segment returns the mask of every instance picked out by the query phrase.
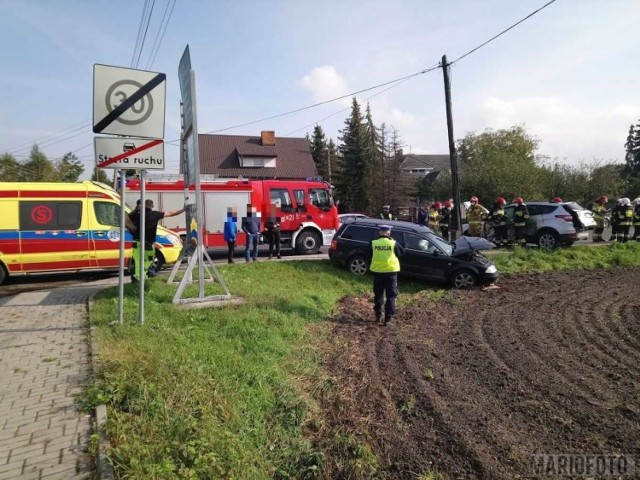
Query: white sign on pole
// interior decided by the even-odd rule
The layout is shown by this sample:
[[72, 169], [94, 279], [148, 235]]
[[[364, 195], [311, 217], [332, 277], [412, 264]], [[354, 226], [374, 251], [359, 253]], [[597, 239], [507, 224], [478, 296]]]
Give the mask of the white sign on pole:
[[98, 133], [153, 138], [164, 138], [165, 116], [166, 74], [97, 64], [94, 67], [93, 122], [93, 132]]
[[141, 138], [134, 138], [130, 137], [124, 138], [95, 137], [94, 140], [96, 166], [100, 168], [131, 169], [165, 170], [164, 151], [164, 141], [157, 139], [153, 140]]

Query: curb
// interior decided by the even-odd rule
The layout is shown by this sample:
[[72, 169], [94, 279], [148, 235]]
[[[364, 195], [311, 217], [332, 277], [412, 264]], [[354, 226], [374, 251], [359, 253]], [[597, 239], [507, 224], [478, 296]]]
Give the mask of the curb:
[[[109, 461], [107, 453], [111, 447], [108, 437], [106, 433], [105, 425], [107, 421], [107, 409], [105, 404], [96, 407], [94, 414], [93, 430], [92, 435], [97, 435], [98, 441], [98, 447], [95, 453], [95, 470], [98, 479], [114, 480], [114, 474], [113, 467]], [[87, 299], [87, 309], [89, 357], [89, 366], [91, 377], [93, 381], [101, 377], [102, 373], [98, 361], [99, 357], [96, 336], [96, 330], [92, 323], [91, 315], [94, 305], [94, 297], [99, 292], [95, 292]], [[105, 288], [111, 287], [108, 284]]]

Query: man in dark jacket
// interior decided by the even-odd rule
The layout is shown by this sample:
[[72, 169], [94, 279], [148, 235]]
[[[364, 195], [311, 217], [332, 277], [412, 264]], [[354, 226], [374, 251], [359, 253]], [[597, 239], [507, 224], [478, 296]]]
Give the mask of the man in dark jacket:
[[276, 216], [276, 209], [273, 205], [271, 211], [266, 223], [266, 227], [268, 236], [269, 244], [269, 259], [273, 259], [274, 249], [276, 255], [278, 259], [281, 259], [280, 248], [281, 239], [280, 224], [280, 218]]
[[248, 203], [247, 208], [247, 217], [244, 217], [242, 223], [242, 231], [246, 234], [245, 257], [247, 264], [252, 258], [253, 262], [257, 261], [258, 251], [258, 238], [260, 234], [260, 219], [257, 214], [257, 208]]

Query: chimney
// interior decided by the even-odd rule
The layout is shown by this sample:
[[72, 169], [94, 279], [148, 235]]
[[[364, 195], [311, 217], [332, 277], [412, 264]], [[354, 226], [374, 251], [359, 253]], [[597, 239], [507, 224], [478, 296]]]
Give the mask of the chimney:
[[275, 146], [275, 132], [273, 131], [261, 131], [261, 145], [264, 146]]

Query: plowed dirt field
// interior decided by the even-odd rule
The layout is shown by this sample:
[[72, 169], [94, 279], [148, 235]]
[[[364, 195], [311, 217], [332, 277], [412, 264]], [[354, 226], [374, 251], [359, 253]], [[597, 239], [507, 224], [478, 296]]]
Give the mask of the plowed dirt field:
[[[531, 476], [534, 453], [613, 453], [640, 454], [640, 269], [620, 269], [518, 276], [501, 281], [499, 290], [455, 292], [436, 302], [419, 298], [409, 305], [401, 305], [394, 323], [382, 328], [373, 321], [372, 297], [343, 299], [333, 327], [334, 348], [325, 354], [324, 367], [338, 388], [337, 395], [320, 399], [326, 426], [336, 435], [350, 435], [370, 445], [379, 462], [374, 478], [415, 479], [430, 472], [440, 472], [450, 479], [511, 479]], [[357, 467], [345, 472], [344, 465], [329, 454], [331, 478], [359, 477]]]

